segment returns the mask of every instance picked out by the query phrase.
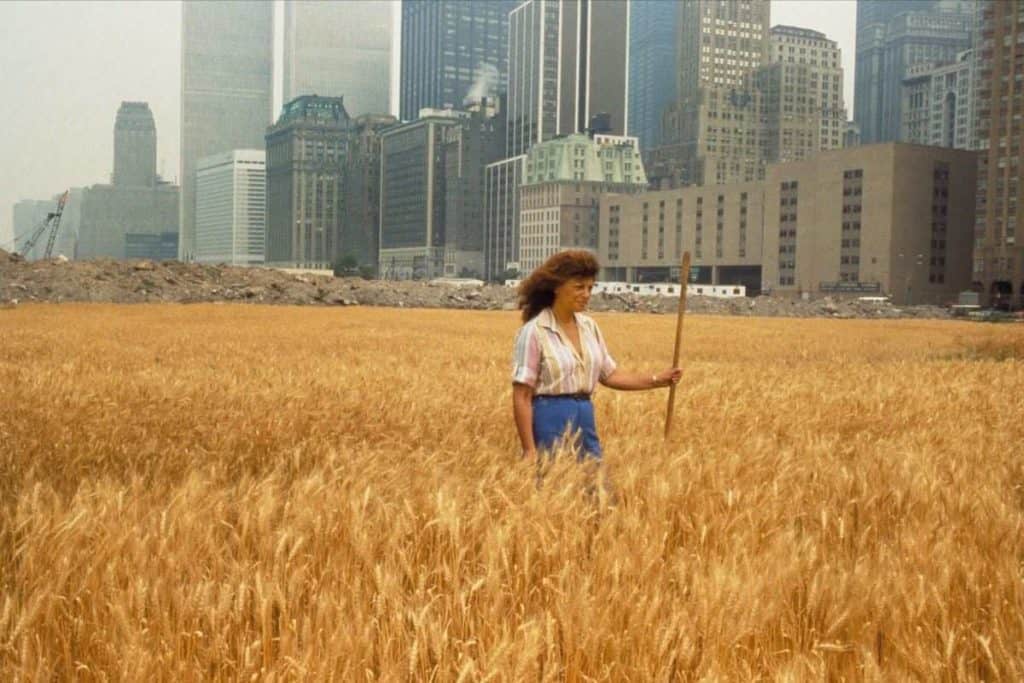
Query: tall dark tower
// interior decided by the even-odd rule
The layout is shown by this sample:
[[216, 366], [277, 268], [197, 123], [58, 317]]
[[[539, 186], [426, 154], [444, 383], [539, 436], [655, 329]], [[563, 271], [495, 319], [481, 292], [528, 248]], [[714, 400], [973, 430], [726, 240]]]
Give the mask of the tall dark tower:
[[117, 186], [151, 187], [155, 185], [156, 177], [156, 130], [153, 116], [148, 104], [144, 102], [122, 102], [117, 114], [114, 129], [114, 157], [112, 183]]
[[627, 131], [628, 45], [626, 28], [629, 4], [622, 2], [596, 2], [592, 0], [525, 0], [509, 16], [509, 76], [507, 120], [507, 155], [512, 156], [522, 154], [533, 145], [557, 137], [587, 130], [596, 115], [607, 114], [600, 120], [610, 122], [609, 134], [622, 135]]
[[344, 172], [348, 155], [351, 123], [342, 98], [304, 95], [285, 103], [278, 121], [266, 132], [267, 212], [266, 262], [297, 267], [330, 268], [340, 254], [341, 229], [346, 210], [344, 198]]
[[519, 4], [519, 0], [403, 0], [401, 22], [400, 118], [406, 121], [415, 120], [421, 108], [460, 108], [472, 91], [477, 102], [480, 96], [493, 97], [503, 93], [508, 76], [508, 13]]
[[675, 72], [678, 62], [678, 31], [679, 7], [677, 3], [658, 0], [633, 0], [629, 3], [628, 110], [628, 133], [638, 138], [642, 149], [661, 145], [661, 123], [664, 110], [677, 99], [677, 85]]

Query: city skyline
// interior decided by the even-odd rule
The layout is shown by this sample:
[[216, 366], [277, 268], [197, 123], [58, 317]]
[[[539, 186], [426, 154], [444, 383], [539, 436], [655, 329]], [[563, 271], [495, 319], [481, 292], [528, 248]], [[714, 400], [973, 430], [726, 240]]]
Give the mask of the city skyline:
[[[0, 3], [0, 21], [8, 28], [10, 38], [0, 45], [0, 59], [10, 90], [0, 102], [0, 122], [17, 135], [6, 135], [2, 150], [5, 159], [13, 159], [0, 176], [0, 247], [10, 248], [12, 208], [18, 200], [48, 198], [66, 189], [110, 181], [109, 160], [112, 156], [111, 121], [122, 100], [148, 102], [161, 135], [156, 170], [167, 180], [179, 182], [181, 45], [181, 2], [22, 2]], [[855, 3], [851, 0], [818, 3], [801, 0], [772, 0], [772, 24], [789, 24], [820, 30], [841, 45], [845, 74], [844, 90], [848, 108], [852, 108]], [[282, 92], [282, 37], [280, 29], [275, 39], [274, 116], [280, 111]], [[283, 1], [275, 0], [276, 23], [281, 26], [283, 19]], [[392, 78], [391, 109], [397, 108], [397, 78]], [[398, 48], [392, 55], [392, 74], [397, 74]], [[31, 98], [32, 107], [20, 105]]]

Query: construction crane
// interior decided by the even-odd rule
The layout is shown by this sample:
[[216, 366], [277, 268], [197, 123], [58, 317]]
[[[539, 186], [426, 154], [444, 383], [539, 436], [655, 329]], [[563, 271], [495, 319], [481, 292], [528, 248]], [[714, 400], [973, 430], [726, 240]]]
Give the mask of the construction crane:
[[46, 218], [33, 229], [32, 233], [22, 246], [18, 253], [23, 259], [29, 253], [48, 228], [49, 233], [43, 258], [48, 259], [52, 257], [53, 250], [59, 230], [62, 215], [70, 192], [66, 190], [57, 201], [56, 211], [48, 212]]

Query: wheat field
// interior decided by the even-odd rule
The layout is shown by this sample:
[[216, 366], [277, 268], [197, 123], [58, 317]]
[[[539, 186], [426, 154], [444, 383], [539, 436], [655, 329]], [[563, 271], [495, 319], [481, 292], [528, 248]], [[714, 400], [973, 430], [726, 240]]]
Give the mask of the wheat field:
[[[224, 306], [36, 305], [0, 313], [0, 680], [664, 681], [685, 680], [1023, 680], [1024, 672], [1024, 332], [1020, 327], [946, 322], [687, 318], [674, 435], [662, 438], [666, 392], [598, 392], [595, 398], [606, 463], [596, 475], [563, 453], [538, 480], [536, 464], [518, 461], [508, 376], [517, 313]], [[595, 315], [619, 364], [656, 371], [668, 365], [675, 324], [672, 316]]]

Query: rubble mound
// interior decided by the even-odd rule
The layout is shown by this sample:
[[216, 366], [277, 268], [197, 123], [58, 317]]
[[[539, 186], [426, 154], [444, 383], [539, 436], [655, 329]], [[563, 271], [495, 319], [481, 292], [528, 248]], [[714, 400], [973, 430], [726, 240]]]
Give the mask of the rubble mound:
[[[6, 309], [20, 302], [191, 303], [235, 302], [290, 305], [369, 306], [495, 310], [516, 310], [516, 291], [500, 285], [456, 286], [433, 282], [367, 280], [360, 278], [288, 273], [278, 269], [144, 260], [120, 261], [106, 259], [71, 261], [61, 257], [44, 261], [25, 261], [0, 249], [0, 303]], [[950, 314], [946, 308], [927, 306], [898, 308], [889, 304], [827, 298], [809, 301], [765, 296], [729, 299], [693, 296], [687, 299], [687, 310], [694, 313], [724, 315], [851, 318], [947, 318]], [[591, 299], [591, 310], [675, 314], [679, 301], [674, 297], [650, 297], [633, 294], [596, 293]]]

